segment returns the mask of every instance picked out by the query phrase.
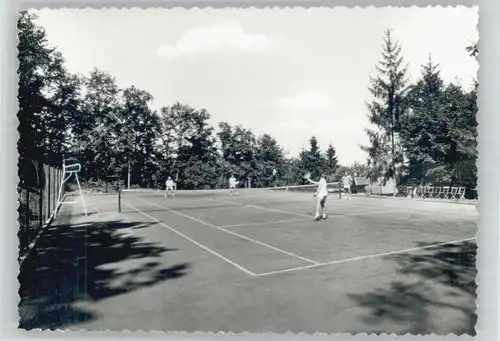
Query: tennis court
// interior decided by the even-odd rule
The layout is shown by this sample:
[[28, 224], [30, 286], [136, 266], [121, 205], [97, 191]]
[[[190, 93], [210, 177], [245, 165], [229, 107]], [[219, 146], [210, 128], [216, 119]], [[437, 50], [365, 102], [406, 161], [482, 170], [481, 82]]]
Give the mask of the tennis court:
[[123, 191], [118, 202], [118, 195], [86, 195], [89, 216], [82, 215], [79, 205], [63, 205], [59, 219], [38, 242], [37, 255], [25, 263], [21, 278], [21, 321], [25, 328], [52, 328], [98, 330], [143, 330], [224, 332], [387, 333], [473, 333], [476, 321], [475, 252], [476, 214], [474, 205], [466, 205], [355, 197], [350, 200], [340, 200], [337, 192], [330, 193], [328, 201], [328, 219], [314, 222], [315, 200], [310, 191], [268, 191], [264, 189], [253, 189], [230, 196], [227, 190], [178, 191], [175, 197], [165, 198], [160, 191]]
[[308, 271], [322, 267], [334, 267], [341, 263], [350, 263], [354, 267], [359, 266], [359, 260], [406, 253], [444, 245], [472, 241], [476, 232], [476, 211], [473, 205], [464, 205], [395, 200], [381, 200], [359, 197], [355, 197], [350, 200], [340, 200], [338, 193], [330, 194], [328, 201], [328, 219], [314, 222], [315, 200], [309, 191], [287, 192], [270, 189], [242, 189], [238, 194], [230, 196], [228, 190], [180, 192], [174, 197], [164, 197], [162, 192], [131, 191], [121, 195], [121, 210], [124, 215], [133, 213], [158, 224], [211, 254], [219, 266], [227, 266], [252, 277], [272, 276], [286, 273]]

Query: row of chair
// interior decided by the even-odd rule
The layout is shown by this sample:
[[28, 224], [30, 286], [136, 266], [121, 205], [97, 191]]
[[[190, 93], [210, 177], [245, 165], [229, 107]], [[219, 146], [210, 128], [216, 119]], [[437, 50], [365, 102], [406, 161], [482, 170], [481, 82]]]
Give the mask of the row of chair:
[[406, 197], [421, 199], [431, 198], [438, 199], [463, 200], [465, 196], [466, 188], [467, 187], [434, 186], [420, 186], [414, 187], [408, 186], [406, 189]]

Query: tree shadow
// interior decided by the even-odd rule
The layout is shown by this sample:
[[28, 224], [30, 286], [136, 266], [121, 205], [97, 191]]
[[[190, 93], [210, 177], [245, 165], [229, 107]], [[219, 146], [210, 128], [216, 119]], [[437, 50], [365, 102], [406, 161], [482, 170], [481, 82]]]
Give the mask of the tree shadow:
[[[380, 289], [362, 294], [349, 294], [350, 298], [357, 302], [361, 307], [368, 308], [368, 313], [361, 317], [365, 323], [372, 325], [375, 329], [370, 332], [383, 333], [392, 332], [387, 330], [376, 330], [386, 322], [409, 325], [408, 329], [402, 332], [412, 334], [447, 333], [476, 335], [475, 328], [477, 317], [475, 312], [476, 288], [475, 278], [477, 273], [476, 264], [476, 257], [477, 245], [471, 241], [453, 244], [448, 244], [423, 250], [417, 254], [401, 254], [385, 258], [397, 263], [397, 275], [402, 275], [401, 280], [393, 281], [388, 288]], [[433, 243], [416, 243], [420, 247], [440, 242]], [[443, 322], [450, 326], [449, 330], [443, 329]]]
[[[53, 330], [99, 318], [94, 313], [77, 306], [83, 302], [94, 302], [184, 276], [189, 268], [189, 264], [178, 264], [172, 267], [162, 268], [160, 262], [153, 260], [168, 252], [175, 251], [144, 240], [129, 233], [138, 226], [145, 227], [151, 223], [111, 221], [71, 225], [62, 223], [53, 225], [40, 237], [36, 248], [21, 266], [19, 278], [20, 287], [19, 291], [20, 299], [19, 309], [20, 319], [19, 328], [30, 330], [37, 328]], [[119, 262], [127, 262], [120, 270], [115, 264]], [[124, 271], [125, 266], [128, 270]]]

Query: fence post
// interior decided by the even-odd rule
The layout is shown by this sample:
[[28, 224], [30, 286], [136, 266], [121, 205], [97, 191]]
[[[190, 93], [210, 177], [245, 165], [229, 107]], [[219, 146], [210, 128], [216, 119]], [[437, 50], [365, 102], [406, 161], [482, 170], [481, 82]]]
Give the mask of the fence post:
[[55, 209], [57, 209], [58, 201], [58, 184], [60, 180], [59, 175], [59, 170], [55, 168], [54, 167], [53, 172], [55, 180], [53, 185], [54, 191], [54, 201]]
[[52, 172], [54, 177], [53, 186], [54, 195], [53, 197], [54, 207], [56, 210], [58, 203], [58, 190], [57, 185], [59, 181], [59, 170], [57, 169], [53, 169]]
[[57, 181], [55, 185], [56, 191], [56, 201], [58, 205], [59, 203], [59, 199], [63, 200], [62, 199], [62, 195], [60, 199], [59, 196], [59, 190], [61, 182], [61, 174], [60, 169], [56, 169], [55, 171], [57, 175]]
[[43, 219], [44, 223], [47, 220], [48, 216], [48, 207], [49, 203], [48, 190], [48, 176], [47, 171], [48, 167], [44, 164], [42, 164], [43, 176], [43, 198], [44, 202], [43, 209]]
[[52, 199], [51, 197], [52, 204], [54, 208], [55, 209], [57, 205], [57, 194], [56, 185], [58, 180], [57, 171], [56, 169], [52, 168], [51, 169], [51, 178], [53, 178], [52, 182], [51, 180], [52, 194]]
[[63, 191], [61, 185], [62, 180], [61, 177], [61, 171], [59, 168], [57, 171], [58, 175], [58, 179], [57, 188], [58, 194], [59, 192], [60, 187], [61, 189], [61, 197], [58, 196], [58, 200], [61, 200], [61, 202], [63, 197], [64, 197]]
[[47, 183], [46, 181], [47, 195], [47, 217], [50, 217], [51, 213], [52, 203], [52, 190], [51, 186], [52, 186], [51, 180], [52, 182], [51, 175], [51, 167], [46, 167], [46, 175]]
[[57, 175], [57, 183], [55, 184], [56, 192], [56, 200], [57, 204], [59, 204], [59, 200], [62, 200], [63, 196], [62, 191], [61, 193], [61, 197], [59, 197], [59, 191], [61, 184], [62, 181], [61, 176], [61, 171], [60, 169], [56, 169], [55, 171]]

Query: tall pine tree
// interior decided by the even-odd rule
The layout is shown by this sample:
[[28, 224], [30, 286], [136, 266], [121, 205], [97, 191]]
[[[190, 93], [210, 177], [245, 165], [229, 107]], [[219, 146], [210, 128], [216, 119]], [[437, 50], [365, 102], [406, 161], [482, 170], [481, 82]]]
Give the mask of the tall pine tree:
[[448, 128], [444, 119], [444, 106], [445, 102], [444, 91], [444, 84], [437, 66], [429, 56], [428, 62], [422, 66], [422, 77], [412, 88], [407, 95], [407, 101], [408, 111], [401, 132], [402, 142], [408, 158], [408, 175], [411, 180], [419, 182], [439, 182], [448, 181], [442, 177], [446, 173], [444, 164], [446, 153], [444, 146], [449, 138]]
[[301, 152], [299, 156], [300, 162], [300, 169], [304, 172], [311, 172], [311, 178], [315, 179], [319, 178], [320, 174], [323, 170], [324, 163], [321, 151], [316, 137], [312, 136], [309, 141], [309, 149]]
[[333, 177], [334, 177], [339, 166], [338, 161], [336, 154], [336, 151], [332, 144], [329, 144], [325, 154], [323, 171], [324, 171], [329, 178], [330, 178], [329, 181], [333, 181]]
[[471, 189], [475, 188], [477, 184], [477, 169], [476, 165], [477, 153], [477, 122], [476, 118], [477, 110], [477, 83], [475, 83], [470, 91], [466, 91], [459, 85], [450, 83], [444, 92], [445, 103], [444, 104], [444, 118], [448, 133], [446, 139], [443, 144], [443, 149], [446, 154], [445, 157], [446, 167], [450, 175], [451, 183], [466, 186]]
[[386, 30], [381, 61], [376, 67], [378, 77], [370, 77], [370, 91], [374, 97], [373, 101], [367, 104], [369, 120], [377, 129], [366, 129], [371, 145], [362, 147], [368, 154], [370, 163], [372, 178], [384, 177], [385, 179], [394, 178], [397, 182], [398, 168], [403, 162], [403, 156], [399, 146], [398, 135], [401, 129], [401, 118], [405, 112], [404, 99], [408, 81], [406, 77], [407, 67], [403, 65], [403, 58], [401, 54], [401, 45], [392, 39], [392, 30]]

